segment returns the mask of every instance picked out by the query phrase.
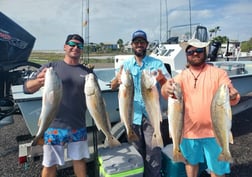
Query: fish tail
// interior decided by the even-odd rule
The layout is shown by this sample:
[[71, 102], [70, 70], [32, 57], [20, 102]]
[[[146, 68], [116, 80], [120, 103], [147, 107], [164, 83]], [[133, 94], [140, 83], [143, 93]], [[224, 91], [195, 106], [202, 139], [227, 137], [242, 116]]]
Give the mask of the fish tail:
[[114, 136], [110, 136], [112, 137], [106, 138], [106, 142], [110, 148], [120, 146], [121, 144]]
[[225, 153], [223, 152], [219, 155], [218, 160], [221, 161], [226, 161], [232, 163], [233, 163], [233, 159], [230, 153], [229, 152]]
[[37, 139], [33, 139], [35, 140], [32, 140], [31, 146], [36, 146], [37, 144]]
[[173, 161], [177, 162], [181, 162], [186, 163], [186, 161], [184, 157], [180, 151], [176, 150], [174, 150], [173, 153]]
[[229, 135], [229, 143], [232, 144], [234, 143], [233, 138], [232, 132], [230, 130]]
[[138, 141], [139, 141], [139, 138], [133, 130], [131, 130], [130, 132], [129, 130], [128, 136], [127, 134], [128, 140], [129, 142]]
[[157, 147], [163, 148], [164, 147], [163, 142], [163, 140], [161, 134], [158, 134], [154, 133], [152, 139], [152, 148]]
[[43, 145], [44, 143], [44, 139], [43, 138], [35, 137], [32, 142], [31, 145], [34, 146], [39, 145]]

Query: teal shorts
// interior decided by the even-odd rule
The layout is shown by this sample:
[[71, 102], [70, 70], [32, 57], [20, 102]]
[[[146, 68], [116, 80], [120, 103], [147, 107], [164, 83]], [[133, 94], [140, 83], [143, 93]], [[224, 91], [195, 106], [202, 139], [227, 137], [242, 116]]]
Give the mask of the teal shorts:
[[180, 147], [183, 155], [185, 157], [189, 164], [194, 165], [205, 162], [206, 161], [207, 166], [209, 170], [218, 175], [222, 175], [225, 174], [230, 173], [230, 164], [229, 162], [219, 161], [218, 158], [222, 150], [215, 138], [211, 138], [193, 139], [188, 139], [184, 138], [181, 143]]

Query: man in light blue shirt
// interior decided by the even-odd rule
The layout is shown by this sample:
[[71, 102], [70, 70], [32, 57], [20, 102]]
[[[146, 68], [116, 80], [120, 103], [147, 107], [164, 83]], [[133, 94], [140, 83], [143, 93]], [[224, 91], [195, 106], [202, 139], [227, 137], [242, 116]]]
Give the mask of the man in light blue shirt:
[[[159, 60], [150, 56], [146, 56], [146, 54], [148, 43], [147, 36], [145, 32], [141, 30], [138, 30], [133, 33], [132, 38], [132, 49], [135, 55], [128, 59], [123, 62], [123, 67], [125, 70], [129, 70], [132, 75], [134, 84], [134, 109], [133, 128], [135, 132], [139, 136], [139, 140], [132, 143], [142, 156], [144, 161], [144, 177], [161, 177], [161, 152], [161, 147], [156, 147], [152, 148], [151, 142], [154, 130], [149, 120], [144, 101], [142, 96], [141, 89], [141, 77], [142, 71], [147, 69], [152, 73], [156, 73], [157, 77], [156, 78], [159, 87], [163, 85], [170, 76], [162, 61]], [[121, 72], [119, 72], [116, 77], [111, 84], [111, 88], [114, 89], [118, 87], [121, 82]], [[158, 116], [156, 121], [159, 121]]]

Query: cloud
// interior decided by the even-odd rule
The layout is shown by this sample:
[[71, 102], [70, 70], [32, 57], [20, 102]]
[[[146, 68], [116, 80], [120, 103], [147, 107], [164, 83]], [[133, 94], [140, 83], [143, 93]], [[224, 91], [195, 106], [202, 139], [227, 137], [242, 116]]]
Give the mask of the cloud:
[[[121, 1], [117, 0], [104, 1], [100, 0], [89, 0], [89, 26], [83, 27], [82, 24], [87, 18], [87, 7], [86, 0], [45, 0], [41, 1], [27, 0], [0, 0], [0, 10], [27, 30], [37, 38], [34, 49], [44, 49], [61, 50], [67, 34], [72, 33], [78, 33], [83, 35], [85, 40], [89, 39], [89, 42], [100, 43], [116, 43], [118, 39], [123, 39], [124, 43], [130, 40], [133, 32], [138, 29], [142, 29], [147, 32], [149, 40], [159, 40], [161, 35], [162, 42], [166, 40], [167, 29], [178, 25], [189, 24], [189, 1], [180, 0], [176, 0], [176, 3], [170, 0], [151, 1], [141, 0], [136, 1], [134, 0]], [[251, 0], [242, 0], [238, 1], [232, 0], [225, 0], [221, 1], [217, 0], [206, 1], [198, 0], [191, 0], [191, 24], [198, 23], [206, 26], [210, 29], [220, 25], [221, 30], [217, 35], [224, 35], [232, 39], [243, 40], [249, 40], [252, 36], [252, 24], [250, 23], [252, 15], [250, 8], [252, 4]], [[166, 14], [166, 3], [167, 1], [167, 12]], [[87, 29], [89, 29], [89, 33], [87, 35]], [[166, 15], [168, 12], [168, 18]]]

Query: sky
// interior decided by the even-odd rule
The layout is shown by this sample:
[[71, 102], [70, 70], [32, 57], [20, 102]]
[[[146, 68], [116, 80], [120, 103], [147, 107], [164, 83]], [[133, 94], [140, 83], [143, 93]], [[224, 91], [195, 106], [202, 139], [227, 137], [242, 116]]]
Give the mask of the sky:
[[252, 36], [252, 1], [250, 0], [158, 0], [89, 0], [89, 4], [87, 0], [0, 0], [0, 11], [24, 28], [36, 38], [33, 50], [63, 50], [64, 42], [68, 34], [78, 33], [83, 36], [86, 42], [93, 43], [105, 43], [116, 44], [118, 39], [122, 39], [124, 43], [130, 41], [133, 32], [139, 29], [144, 30], [147, 34], [149, 42], [156, 40], [165, 41], [169, 34], [167, 31], [171, 30], [171, 35], [182, 29], [174, 27], [183, 26], [189, 31], [189, 24], [194, 25], [199, 24], [205, 26], [209, 29], [213, 29], [219, 25], [220, 31], [217, 32], [217, 36], [226, 36], [232, 40], [244, 41], [249, 40]]

